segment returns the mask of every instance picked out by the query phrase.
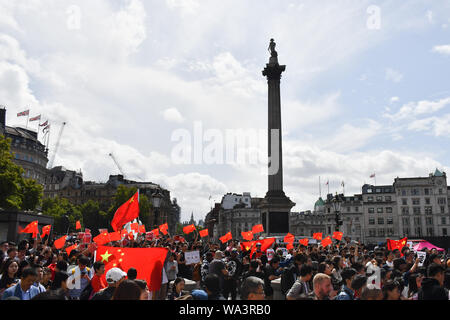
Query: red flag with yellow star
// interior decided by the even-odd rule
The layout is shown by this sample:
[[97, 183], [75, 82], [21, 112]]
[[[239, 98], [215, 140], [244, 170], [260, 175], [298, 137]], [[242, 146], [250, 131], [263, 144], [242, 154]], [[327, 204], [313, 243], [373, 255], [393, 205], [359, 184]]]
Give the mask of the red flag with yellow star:
[[208, 229], [204, 229], [200, 231], [199, 230], [199, 234], [201, 238], [203, 238], [209, 235], [209, 233]]
[[322, 239], [322, 233], [314, 233], [313, 236], [314, 239], [321, 241]]
[[338, 231], [334, 232], [332, 237], [335, 239], [339, 241], [341, 241], [341, 240], [343, 236], [343, 232], [339, 232]]
[[290, 233], [288, 233], [284, 238], [284, 242], [287, 243], [293, 243], [295, 239], [295, 236]]
[[103, 276], [104, 277], [109, 269], [117, 267], [126, 272], [132, 267], [137, 270], [137, 278], [146, 280], [150, 291], [156, 291], [160, 289], [162, 280], [162, 270], [168, 251], [166, 248], [130, 248], [108, 247], [101, 246], [97, 250], [96, 257], [96, 261], [102, 261], [105, 265], [105, 272]]
[[160, 226], [159, 225], [159, 230], [165, 235], [169, 234], [168, 233], [168, 224], [166, 223], [164, 224]]
[[42, 228], [42, 233], [41, 237], [45, 237], [43, 236], [48, 235], [49, 237], [51, 229], [51, 225], [47, 225]]
[[19, 229], [19, 233], [32, 233], [32, 238], [36, 238], [39, 233], [38, 226], [38, 222], [37, 220], [30, 223], [23, 229], [22, 230], [19, 225]]
[[111, 223], [111, 225], [114, 231], [117, 231], [121, 229], [123, 225], [138, 218], [139, 214], [139, 190], [133, 196], [133, 197], [123, 204], [118, 208]]
[[254, 240], [253, 239], [253, 233], [252, 231], [249, 231], [245, 232], [241, 232], [241, 234], [243, 238], [244, 239], [248, 241]]
[[54, 245], [56, 249], [61, 249], [64, 245], [66, 241], [67, 237], [66, 235], [54, 241]]
[[329, 235], [328, 237], [324, 238], [321, 243], [322, 246], [325, 247], [331, 244], [332, 244], [332, 241]]
[[104, 232], [102, 233], [101, 233], [97, 236], [93, 238], [93, 241], [99, 245], [99, 246], [107, 243], [110, 242], [109, 234], [108, 232]]
[[309, 239], [307, 238], [303, 238], [305, 239], [301, 239], [300, 238], [299, 243], [304, 246], [308, 246]]

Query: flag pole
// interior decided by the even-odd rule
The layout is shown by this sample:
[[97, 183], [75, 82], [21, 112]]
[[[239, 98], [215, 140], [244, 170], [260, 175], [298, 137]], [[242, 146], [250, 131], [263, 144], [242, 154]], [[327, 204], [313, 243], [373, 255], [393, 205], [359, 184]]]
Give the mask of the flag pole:
[[29, 115], [30, 112], [28, 110], [27, 119], [26, 129], [28, 129]]
[[320, 175], [319, 177], [319, 195], [321, 199], [321, 186]]

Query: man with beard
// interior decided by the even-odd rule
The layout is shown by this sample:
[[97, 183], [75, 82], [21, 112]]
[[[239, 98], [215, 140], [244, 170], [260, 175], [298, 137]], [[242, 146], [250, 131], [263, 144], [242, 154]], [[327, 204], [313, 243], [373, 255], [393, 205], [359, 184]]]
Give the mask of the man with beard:
[[331, 282], [331, 277], [327, 275], [322, 273], [319, 273], [314, 276], [313, 282], [313, 286], [314, 290], [311, 294], [311, 297], [315, 300], [330, 300], [329, 295], [333, 288]]

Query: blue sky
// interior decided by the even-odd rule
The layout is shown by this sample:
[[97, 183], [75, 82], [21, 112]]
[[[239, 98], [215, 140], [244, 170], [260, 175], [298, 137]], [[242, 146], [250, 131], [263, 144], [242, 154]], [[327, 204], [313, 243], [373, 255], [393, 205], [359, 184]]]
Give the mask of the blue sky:
[[[130, 178], [140, 177], [160, 184], [169, 189], [182, 207], [182, 219], [187, 220], [193, 211], [196, 219], [203, 218], [212, 204], [208, 196], [219, 202], [225, 192], [251, 192], [253, 196], [263, 196], [267, 190], [267, 178], [264, 174], [265, 165], [178, 165], [173, 163], [171, 153], [175, 145], [170, 137], [176, 129], [186, 129], [191, 132], [195, 121], [201, 121], [205, 129], [249, 129], [264, 130], [267, 123], [267, 84], [261, 72], [269, 58], [268, 45], [270, 37], [276, 39], [280, 63], [288, 65], [281, 84], [284, 139], [284, 191], [297, 205], [294, 210], [311, 210], [318, 195], [318, 180], [321, 175], [322, 185], [330, 179], [330, 191], [340, 190], [340, 182], [345, 180], [347, 194], [359, 193], [363, 182], [374, 182], [368, 177], [375, 171], [378, 184], [391, 184], [396, 176], [426, 176], [437, 168], [449, 172], [450, 104], [450, 2], [417, 0], [404, 2], [397, 1], [274, 1], [162, 0], [78, 1], [54, 0], [14, 1], [0, 0], [0, 103], [7, 106], [8, 125], [25, 125], [24, 120], [14, 116], [30, 106], [32, 115], [41, 114], [52, 123], [50, 149], [54, 144], [62, 121], [68, 122], [54, 163], [72, 169], [82, 169], [85, 180], [107, 181], [108, 175], [119, 173], [108, 155], [112, 151]], [[379, 10], [380, 29], [368, 29], [368, 19], [374, 18], [372, 7]]]

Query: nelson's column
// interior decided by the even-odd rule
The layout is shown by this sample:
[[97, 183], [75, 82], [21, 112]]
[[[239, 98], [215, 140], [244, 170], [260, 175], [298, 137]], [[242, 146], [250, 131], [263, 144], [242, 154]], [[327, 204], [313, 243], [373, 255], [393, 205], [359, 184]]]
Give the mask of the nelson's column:
[[281, 115], [280, 82], [282, 72], [286, 69], [286, 65], [279, 65], [278, 60], [278, 55], [275, 49], [276, 44], [271, 38], [269, 48], [271, 55], [269, 62], [262, 73], [268, 79], [268, 157], [269, 161], [268, 176], [268, 191], [260, 206], [262, 221], [266, 234], [273, 235], [284, 235], [289, 232], [289, 217], [291, 209], [295, 204], [285, 194], [283, 190], [283, 173], [282, 150]]

